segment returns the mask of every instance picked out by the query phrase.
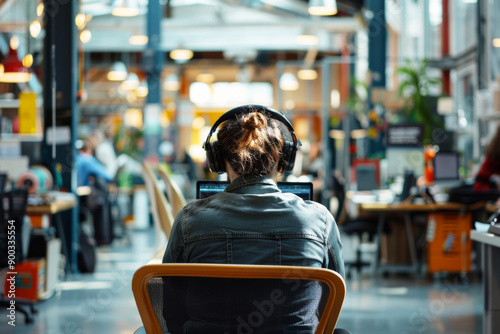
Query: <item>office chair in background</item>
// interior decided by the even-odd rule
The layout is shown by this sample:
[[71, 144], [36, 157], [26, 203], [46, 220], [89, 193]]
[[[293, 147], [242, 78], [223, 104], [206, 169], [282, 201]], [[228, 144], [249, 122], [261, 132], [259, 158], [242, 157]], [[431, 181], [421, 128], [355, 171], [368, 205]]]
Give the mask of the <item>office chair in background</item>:
[[[345, 295], [345, 283], [339, 274], [329, 269], [319, 268], [287, 266], [246, 265], [222, 264], [163, 264], [143, 266], [136, 271], [132, 280], [132, 289], [144, 328], [135, 332], [152, 334], [167, 333], [177, 333], [185, 325], [195, 332], [206, 333], [207, 325], [211, 328], [219, 328], [214, 332], [236, 332], [237, 328], [245, 327], [247, 332], [258, 333], [260, 329], [264, 330], [275, 329], [286, 330], [286, 321], [296, 321], [294, 317], [308, 314], [317, 321], [314, 333], [333, 333], [341, 310]], [[182, 313], [183, 305], [186, 295], [189, 300], [197, 300], [189, 308], [198, 318], [192, 319], [186, 313]], [[300, 301], [304, 296], [311, 297], [311, 302], [304, 306]], [[185, 323], [178, 314], [187, 315]], [[208, 295], [220, 297], [207, 299]]]
[[172, 214], [174, 218], [175, 218], [181, 209], [185, 206], [187, 202], [180, 188], [164, 166], [160, 165], [157, 170], [160, 177], [165, 183], [166, 191], [167, 195], [172, 207]]
[[156, 233], [156, 239], [154, 248], [156, 252], [161, 250], [165, 246], [170, 234], [174, 219], [172, 212], [172, 208], [163, 192], [158, 185], [158, 180], [151, 165], [147, 162], [142, 162], [142, 172], [150, 202], [150, 208], [153, 218], [153, 222]]
[[[27, 188], [14, 188], [5, 193], [3, 191], [5, 183], [5, 179], [0, 176], [0, 183], [4, 183], [0, 189], [0, 203], [2, 207], [0, 210], [1, 217], [0, 234], [0, 244], [5, 246], [5, 250], [2, 246], [2, 254], [7, 254], [7, 249], [8, 221], [14, 221], [16, 235], [15, 244], [16, 248], [15, 257], [15, 263], [20, 264], [27, 257], [31, 230], [30, 222], [25, 217], [27, 206], [28, 191]], [[25, 315], [25, 323], [29, 324], [34, 322], [34, 316], [37, 312], [34, 301], [16, 299], [16, 310]], [[4, 279], [8, 267], [7, 256], [1, 256], [0, 268], [4, 271], [0, 276]], [[10, 304], [10, 299], [6, 299], [3, 295], [0, 298], [0, 305], [7, 308]], [[7, 214], [3, 211], [3, 206], [5, 197], [8, 203]]]
[[345, 199], [346, 195], [344, 183], [336, 176], [332, 174], [332, 187], [334, 195], [338, 201], [338, 209], [334, 216], [335, 220], [338, 224], [340, 231], [347, 235], [357, 237], [357, 245], [355, 251], [355, 257], [354, 261], [346, 261], [344, 262], [346, 269], [346, 277], [349, 278], [352, 276], [352, 272], [355, 268], [359, 275], [363, 267], [371, 265], [371, 262], [363, 261], [362, 257], [363, 253], [362, 248], [363, 241], [366, 234], [369, 241], [373, 241], [374, 237], [377, 233], [378, 221], [376, 218], [353, 218], [347, 213]]

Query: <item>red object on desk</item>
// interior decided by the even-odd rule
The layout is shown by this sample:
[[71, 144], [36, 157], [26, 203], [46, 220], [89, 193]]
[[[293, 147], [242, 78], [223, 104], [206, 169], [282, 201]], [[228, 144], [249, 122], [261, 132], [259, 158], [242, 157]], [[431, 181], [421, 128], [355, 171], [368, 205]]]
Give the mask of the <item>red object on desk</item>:
[[356, 167], [360, 165], [370, 165], [375, 167], [376, 179], [376, 183], [377, 187], [380, 187], [380, 171], [379, 160], [361, 159], [353, 159], [351, 169], [351, 182], [356, 182]]

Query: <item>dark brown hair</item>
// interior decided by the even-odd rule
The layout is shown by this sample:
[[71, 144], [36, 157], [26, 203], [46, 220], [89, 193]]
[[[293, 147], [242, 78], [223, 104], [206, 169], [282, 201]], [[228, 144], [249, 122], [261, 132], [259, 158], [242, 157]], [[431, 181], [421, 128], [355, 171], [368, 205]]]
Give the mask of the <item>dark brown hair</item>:
[[499, 125], [495, 134], [489, 143], [485, 150], [485, 156], [494, 161], [499, 162], [500, 160], [500, 127]]
[[279, 162], [283, 154], [283, 136], [279, 127], [279, 121], [275, 120], [260, 112], [256, 111], [239, 115], [235, 119], [226, 121], [222, 125], [217, 136], [219, 141], [222, 145], [222, 151], [223, 157], [230, 165], [235, 172], [240, 175], [267, 176], [273, 177], [278, 171]]

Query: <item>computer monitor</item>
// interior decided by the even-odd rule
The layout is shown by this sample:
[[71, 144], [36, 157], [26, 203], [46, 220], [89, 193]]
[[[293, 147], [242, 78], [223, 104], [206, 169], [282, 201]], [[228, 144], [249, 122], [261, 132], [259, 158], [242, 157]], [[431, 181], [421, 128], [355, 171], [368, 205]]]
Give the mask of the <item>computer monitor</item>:
[[376, 166], [364, 164], [356, 165], [356, 182], [358, 191], [369, 191], [377, 189], [377, 171]]
[[433, 160], [434, 176], [434, 181], [438, 181], [459, 180], [459, 158], [458, 153], [454, 152], [438, 152]]
[[[313, 196], [313, 186], [311, 182], [278, 182], [277, 184], [279, 189], [284, 192], [292, 193], [300, 197], [305, 200], [312, 200]], [[196, 187], [196, 199], [201, 199], [206, 198], [224, 191], [229, 183], [224, 181], [206, 180], [198, 180]]]
[[387, 176], [390, 177], [401, 176], [405, 175], [405, 172], [409, 170], [414, 172], [415, 177], [423, 175], [424, 162], [423, 149], [422, 147], [391, 147], [386, 149], [387, 169]]

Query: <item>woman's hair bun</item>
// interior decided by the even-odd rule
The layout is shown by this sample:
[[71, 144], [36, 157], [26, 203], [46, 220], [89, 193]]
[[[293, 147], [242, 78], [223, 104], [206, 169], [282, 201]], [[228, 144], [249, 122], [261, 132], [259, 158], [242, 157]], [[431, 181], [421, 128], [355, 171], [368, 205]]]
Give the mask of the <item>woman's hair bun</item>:
[[243, 128], [251, 131], [255, 129], [261, 129], [266, 127], [267, 125], [267, 118], [261, 113], [257, 112], [253, 112], [253, 113], [243, 115], [241, 122]]

